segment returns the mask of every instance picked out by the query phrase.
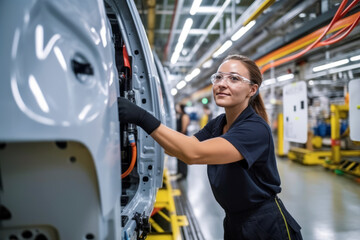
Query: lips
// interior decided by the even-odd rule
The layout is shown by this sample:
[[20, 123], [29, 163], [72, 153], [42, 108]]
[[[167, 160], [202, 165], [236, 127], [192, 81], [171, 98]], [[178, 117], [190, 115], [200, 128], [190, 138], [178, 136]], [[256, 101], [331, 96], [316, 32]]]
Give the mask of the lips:
[[220, 92], [215, 94], [217, 95], [215, 96], [229, 96], [231, 95], [226, 93]]

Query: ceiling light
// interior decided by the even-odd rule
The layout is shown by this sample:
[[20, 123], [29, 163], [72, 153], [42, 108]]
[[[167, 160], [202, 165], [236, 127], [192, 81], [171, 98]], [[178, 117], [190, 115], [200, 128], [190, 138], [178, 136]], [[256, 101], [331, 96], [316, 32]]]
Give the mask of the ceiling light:
[[174, 64], [178, 61], [180, 54], [183, 48], [183, 44], [185, 41], [187, 37], [193, 23], [193, 20], [190, 18], [188, 18], [185, 22], [183, 29], [180, 35], [176, 46], [172, 56], [171, 59], [171, 63]]
[[184, 43], [192, 26], [193, 22], [194, 21], [190, 18], [186, 19], [186, 20], [181, 33], [179, 37], [178, 42], [183, 43]]
[[176, 63], [180, 55], [180, 52], [177, 52], [175, 51], [172, 56], [171, 59], [171, 63], [174, 64]]
[[300, 13], [299, 16], [301, 18], [305, 18], [306, 17], [306, 13]]
[[360, 60], [360, 55], [356, 55], [358, 56], [354, 56], [350, 58], [350, 61], [356, 61]]
[[179, 53], [180, 53], [183, 47], [183, 43], [178, 42], [175, 48], [174, 52]]
[[226, 41], [225, 43], [211, 56], [215, 58], [217, 57], [223, 53], [229, 48], [232, 46], [232, 41], [230, 40]]
[[179, 82], [176, 86], [177, 89], [179, 90], [186, 86], [186, 82], [183, 80]]
[[193, 2], [192, 6], [190, 10], [190, 15], [195, 15], [197, 13], [198, 9], [201, 4], [202, 0], [197, 0], [193, 1]]
[[264, 86], [273, 84], [277, 81], [276, 80], [275, 78], [271, 78], [271, 79], [264, 80], [263, 83]]
[[294, 78], [294, 74], [288, 74], [284, 75], [277, 77], [277, 79], [279, 82], [289, 80]]
[[311, 86], [314, 85], [314, 81], [312, 80], [311, 80], [307, 83]]
[[178, 93], [176, 92], [178, 92], [176, 88], [172, 88], [171, 91], [171, 95], [174, 96]]
[[212, 58], [211, 60], [210, 58], [209, 60], [205, 62], [202, 66], [204, 68], [210, 68], [212, 66], [213, 62]]
[[188, 82], [195, 78], [201, 71], [199, 68], [194, 69], [190, 74], [188, 74], [185, 78], [185, 80]]
[[250, 22], [245, 26], [241, 27], [231, 38], [232, 41], [235, 41], [242, 37], [245, 33], [255, 25], [256, 21], [254, 20]]
[[323, 65], [318, 66], [313, 68], [313, 72], [317, 72], [331, 68], [343, 65], [349, 63], [349, 60], [347, 59], [343, 59], [338, 61], [333, 62]]

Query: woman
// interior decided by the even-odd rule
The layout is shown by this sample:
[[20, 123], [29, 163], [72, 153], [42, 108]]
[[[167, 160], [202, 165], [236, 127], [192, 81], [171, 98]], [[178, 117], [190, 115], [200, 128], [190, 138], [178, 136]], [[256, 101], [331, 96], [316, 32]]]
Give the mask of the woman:
[[225, 108], [225, 113], [212, 120], [193, 137], [188, 137], [172, 130], [163, 125], [149, 113], [138, 107], [136, 113], [131, 114], [136, 106], [125, 99], [119, 99], [119, 107], [120, 121], [131, 122], [140, 126], [146, 131], [170, 154], [177, 157], [188, 164], [208, 164], [208, 175], [214, 196], [225, 211], [226, 215], [224, 221], [224, 239], [301, 239], [300, 227], [287, 211], [277, 195], [281, 191], [279, 178], [274, 151], [274, 145], [270, 129], [267, 122], [267, 116], [262, 99], [258, 92], [262, 79], [259, 69], [253, 61], [241, 55], [231, 55], [224, 59], [217, 72], [211, 77], [214, 99], [217, 105]]

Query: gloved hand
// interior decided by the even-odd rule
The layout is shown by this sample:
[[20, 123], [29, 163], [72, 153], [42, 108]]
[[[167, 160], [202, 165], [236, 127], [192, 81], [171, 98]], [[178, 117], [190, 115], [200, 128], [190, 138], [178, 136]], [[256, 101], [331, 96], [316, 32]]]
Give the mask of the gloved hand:
[[157, 128], [159, 127], [161, 123], [159, 120], [142, 108], [133, 103], [127, 99], [122, 97], [118, 98], [119, 120], [123, 123], [133, 123], [139, 126], [145, 130], [149, 135]]

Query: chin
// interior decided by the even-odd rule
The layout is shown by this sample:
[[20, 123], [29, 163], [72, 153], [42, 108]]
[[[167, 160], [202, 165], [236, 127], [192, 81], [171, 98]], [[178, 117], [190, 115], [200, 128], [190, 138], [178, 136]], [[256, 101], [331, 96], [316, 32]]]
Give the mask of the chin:
[[227, 107], [231, 105], [225, 101], [221, 100], [215, 100], [216, 105], [220, 107]]

